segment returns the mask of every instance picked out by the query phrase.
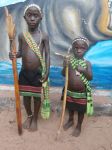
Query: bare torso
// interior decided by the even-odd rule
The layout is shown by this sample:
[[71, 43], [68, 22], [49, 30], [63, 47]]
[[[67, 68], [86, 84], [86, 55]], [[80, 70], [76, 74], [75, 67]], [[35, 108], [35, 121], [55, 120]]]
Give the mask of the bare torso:
[[[38, 70], [41, 66], [40, 60], [38, 56], [33, 52], [34, 51], [30, 49], [32, 48], [30, 48], [25, 40], [25, 39], [22, 34], [20, 41], [20, 48], [22, 60], [22, 68], [26, 70]], [[34, 39], [37, 44], [37, 45], [41, 45], [39, 47], [41, 54], [42, 56], [43, 54], [43, 41], [42, 36], [41, 34], [41, 38], [39, 34], [32, 34], [33, 39]]]
[[69, 75], [68, 84], [68, 90], [75, 92], [85, 92], [86, 89], [84, 84], [79, 75], [76, 75], [76, 70], [71, 67], [71, 65], [69, 65], [69, 72], [68, 77]]

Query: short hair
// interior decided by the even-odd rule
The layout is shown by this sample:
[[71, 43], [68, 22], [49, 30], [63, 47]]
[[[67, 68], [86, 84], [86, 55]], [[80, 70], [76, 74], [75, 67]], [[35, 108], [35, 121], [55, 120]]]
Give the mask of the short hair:
[[35, 4], [30, 4], [27, 6], [26, 7], [24, 11], [24, 16], [26, 12], [30, 7], [36, 7], [40, 13], [41, 15], [42, 13], [42, 11], [39, 5]]
[[87, 38], [83, 37], [77, 37], [79, 38], [75, 38], [72, 42], [72, 44], [75, 42], [80, 41], [84, 41], [87, 45], [88, 46], [89, 46], [89, 42]]

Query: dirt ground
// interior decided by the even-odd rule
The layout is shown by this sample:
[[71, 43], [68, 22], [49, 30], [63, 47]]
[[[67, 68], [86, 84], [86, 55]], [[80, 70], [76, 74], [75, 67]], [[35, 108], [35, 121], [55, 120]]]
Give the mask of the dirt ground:
[[[85, 117], [82, 128], [82, 132], [80, 136], [76, 138], [71, 135], [73, 128], [71, 128], [67, 131], [63, 131], [63, 128], [57, 141], [56, 139], [57, 131], [59, 126], [60, 118], [60, 112], [58, 108], [58, 104], [61, 94], [61, 89], [57, 88], [52, 88], [50, 91], [50, 95], [52, 110], [51, 116], [49, 120], [43, 120], [40, 115], [39, 117], [38, 126], [38, 131], [34, 132], [30, 132], [26, 130], [23, 130], [23, 134], [19, 137], [17, 130], [16, 116], [15, 107], [15, 103], [14, 92], [12, 87], [8, 87], [10, 88], [4, 91], [4, 87], [0, 89], [0, 150], [112, 150], [112, 101], [111, 96], [107, 96], [99, 94], [100, 93], [102, 92], [99, 91], [95, 92], [94, 95], [94, 100], [95, 112], [94, 116], [90, 117], [85, 116]], [[23, 105], [21, 106], [22, 114], [22, 123], [25, 119], [26, 115]], [[66, 121], [68, 116], [67, 117], [67, 112], [66, 112], [64, 121]], [[76, 125], [77, 114], [76, 114], [74, 118], [75, 119], [75, 123]], [[21, 102], [22, 104], [22, 99]]]

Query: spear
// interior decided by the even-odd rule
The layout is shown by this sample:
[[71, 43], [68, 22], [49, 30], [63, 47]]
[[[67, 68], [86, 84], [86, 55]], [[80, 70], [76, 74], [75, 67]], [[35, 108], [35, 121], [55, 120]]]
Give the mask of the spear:
[[[54, 53], [59, 56], [66, 57], [67, 61], [65, 68], [65, 84], [64, 88], [65, 86], [64, 90], [64, 94], [62, 107], [62, 111], [61, 115], [60, 122], [56, 137], [56, 140], [58, 140], [59, 136], [60, 135], [64, 120], [65, 111], [66, 105], [67, 89], [68, 87], [68, 63], [69, 55], [68, 56], [63, 55], [59, 53]], [[69, 52], [68, 50], [68, 55], [69, 53]]]
[[[18, 132], [20, 136], [22, 133], [22, 123], [21, 119], [22, 121], [21, 112], [21, 108], [20, 99], [19, 90], [18, 77], [17, 66], [16, 62], [16, 58], [15, 56], [12, 60], [13, 75], [14, 79], [15, 96], [16, 100], [16, 116], [17, 118]], [[10, 50], [15, 54], [16, 54], [16, 50], [15, 35], [15, 24], [13, 23], [13, 19], [11, 15], [12, 14], [9, 14], [8, 10], [5, 6], [6, 25], [7, 27], [7, 32], [9, 37], [10, 43]]]

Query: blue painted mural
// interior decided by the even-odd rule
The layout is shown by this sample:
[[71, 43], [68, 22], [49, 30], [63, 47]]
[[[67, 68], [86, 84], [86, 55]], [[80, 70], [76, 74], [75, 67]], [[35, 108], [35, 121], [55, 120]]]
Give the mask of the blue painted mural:
[[3, 0], [1, 1], [0, 2], [0, 7], [7, 6], [8, 5], [15, 4], [20, 2], [24, 2], [26, 0]]
[[[87, 0], [62, 0], [64, 1], [58, 0], [32, 0], [36, 3], [42, 8], [44, 16], [40, 26], [41, 29], [48, 33], [50, 41], [51, 57], [51, 69], [50, 73], [51, 83], [52, 86], [61, 86], [64, 84], [64, 80], [62, 76], [61, 77], [62, 61], [63, 61], [61, 57], [55, 55], [55, 52], [60, 52], [58, 53], [66, 54], [69, 47], [75, 37], [82, 36], [87, 37], [90, 43], [90, 48], [85, 57], [87, 59], [92, 63], [94, 77], [91, 83], [94, 88], [101, 89], [112, 89], [112, 60], [111, 62], [112, 56], [112, 39], [111, 41], [112, 33], [112, 0], [92, 0], [87, 2]], [[0, 10], [0, 26], [5, 28], [0, 29], [1, 34], [0, 35], [0, 84], [13, 84], [13, 80], [11, 68], [11, 63], [8, 58], [9, 46], [8, 37], [6, 32], [4, 10], [3, 6]], [[33, 1], [27, 0], [23, 3], [20, 3], [8, 6], [9, 11], [10, 11], [14, 18], [14, 22], [16, 23], [17, 36], [19, 32], [26, 30], [26, 25], [23, 18], [23, 12], [25, 5]], [[18, 65], [18, 71], [20, 70], [21, 64], [19, 60]]]

